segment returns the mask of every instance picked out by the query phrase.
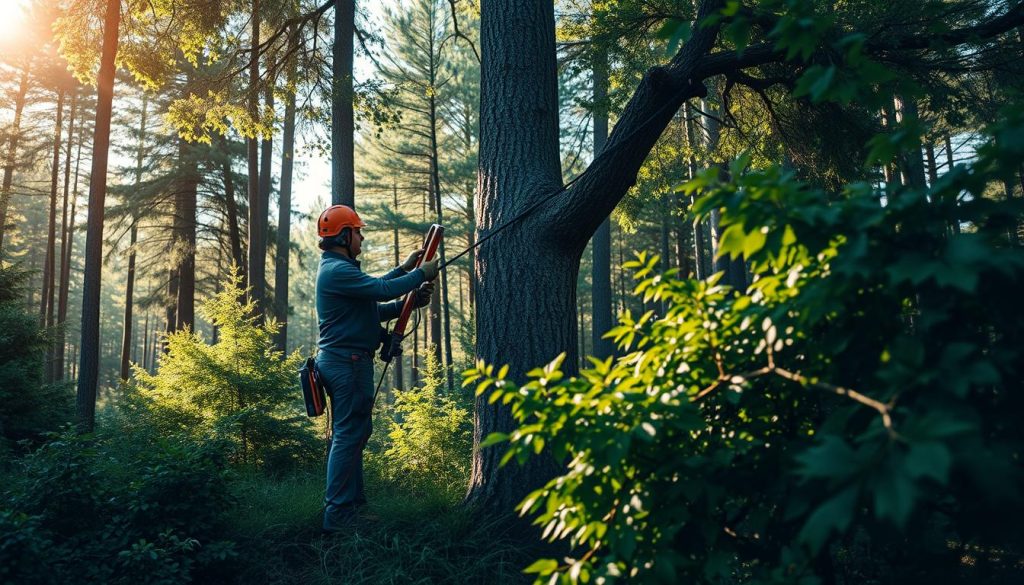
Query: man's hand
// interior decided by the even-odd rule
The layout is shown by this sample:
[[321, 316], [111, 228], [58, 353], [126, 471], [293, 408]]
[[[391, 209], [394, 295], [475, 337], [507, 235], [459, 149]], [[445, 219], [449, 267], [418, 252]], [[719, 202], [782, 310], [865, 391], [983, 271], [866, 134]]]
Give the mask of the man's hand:
[[416, 261], [421, 257], [425, 250], [421, 249], [410, 254], [400, 266], [405, 272], [410, 272], [416, 268]]
[[436, 256], [433, 260], [422, 263], [420, 267], [423, 270], [426, 281], [432, 281], [439, 275], [439, 264], [440, 258]]
[[426, 282], [417, 289], [416, 293], [415, 308], [421, 308], [429, 305], [435, 286], [433, 282]]

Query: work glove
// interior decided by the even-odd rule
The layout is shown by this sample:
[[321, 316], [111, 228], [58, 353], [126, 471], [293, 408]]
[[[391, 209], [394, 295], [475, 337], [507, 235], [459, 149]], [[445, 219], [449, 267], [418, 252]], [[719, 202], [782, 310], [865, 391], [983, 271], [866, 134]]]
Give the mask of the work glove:
[[421, 308], [429, 305], [435, 286], [433, 282], [426, 282], [418, 288], [416, 292], [415, 307], [417, 308]]
[[432, 281], [439, 275], [439, 266], [440, 258], [436, 256], [433, 260], [422, 263], [420, 267], [424, 273], [425, 281]]
[[420, 249], [410, 254], [400, 266], [405, 272], [410, 272], [416, 268], [416, 261], [421, 257], [424, 252], [424, 249]]

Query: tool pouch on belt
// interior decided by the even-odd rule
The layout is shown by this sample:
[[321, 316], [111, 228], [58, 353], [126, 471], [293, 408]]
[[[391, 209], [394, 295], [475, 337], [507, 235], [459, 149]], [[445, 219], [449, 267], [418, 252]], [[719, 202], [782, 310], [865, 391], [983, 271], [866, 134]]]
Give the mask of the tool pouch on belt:
[[310, 417], [317, 417], [324, 413], [326, 403], [325, 390], [316, 367], [315, 358], [309, 357], [299, 371], [300, 381], [302, 388], [307, 414]]

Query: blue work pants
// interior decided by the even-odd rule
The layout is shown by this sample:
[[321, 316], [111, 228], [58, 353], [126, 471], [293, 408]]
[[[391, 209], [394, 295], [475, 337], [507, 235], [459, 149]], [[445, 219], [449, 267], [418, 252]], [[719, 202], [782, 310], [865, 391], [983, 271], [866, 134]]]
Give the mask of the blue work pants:
[[366, 502], [363, 479], [363, 450], [372, 431], [373, 376], [374, 372], [371, 354], [365, 351], [321, 353], [317, 356], [317, 367], [331, 400], [330, 405], [333, 422], [333, 437], [327, 464], [327, 478], [323, 530], [334, 531], [341, 529], [354, 518], [356, 508]]

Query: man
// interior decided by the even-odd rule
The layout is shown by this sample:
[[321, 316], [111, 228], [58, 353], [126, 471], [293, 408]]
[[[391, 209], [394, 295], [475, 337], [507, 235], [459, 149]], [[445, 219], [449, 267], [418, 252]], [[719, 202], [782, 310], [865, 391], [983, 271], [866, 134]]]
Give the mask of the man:
[[365, 225], [353, 209], [343, 205], [336, 205], [324, 210], [318, 221], [319, 246], [323, 251], [316, 282], [316, 303], [320, 334], [317, 368], [330, 396], [333, 421], [333, 437], [328, 462], [323, 531], [328, 534], [342, 529], [355, 518], [357, 508], [365, 503], [362, 462], [364, 446], [372, 431], [371, 416], [374, 388], [373, 354], [381, 338], [381, 323], [399, 316], [402, 301], [384, 302], [399, 298], [426, 283], [417, 293], [417, 307], [428, 303], [439, 268], [437, 258], [416, 269], [415, 264], [423, 250], [410, 254], [403, 264], [377, 279], [362, 272], [358, 260], [364, 235], [360, 231]]

